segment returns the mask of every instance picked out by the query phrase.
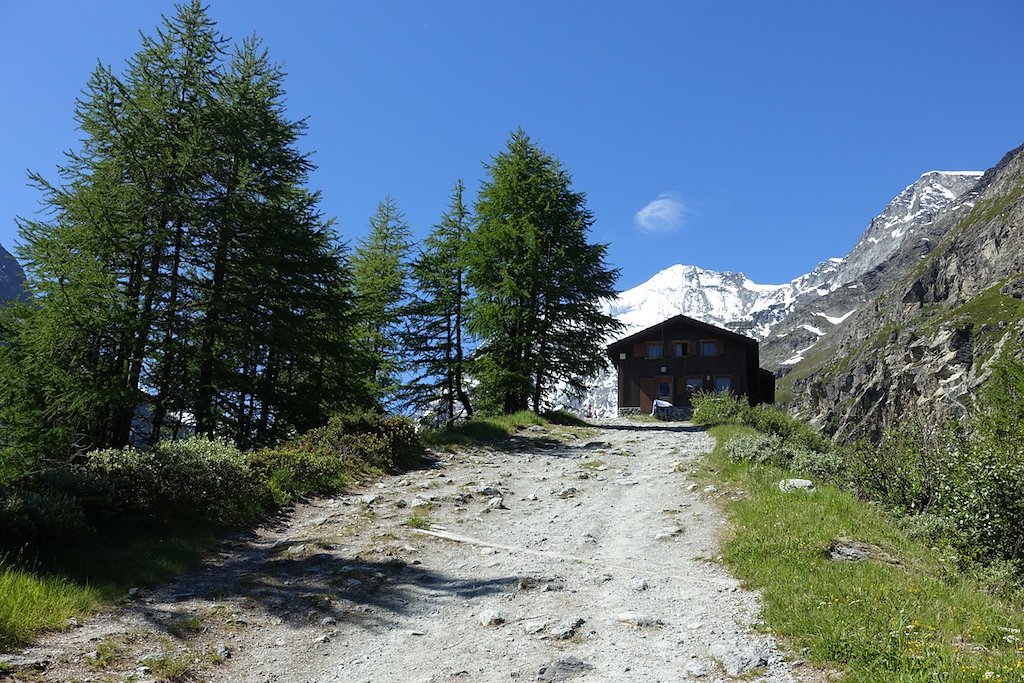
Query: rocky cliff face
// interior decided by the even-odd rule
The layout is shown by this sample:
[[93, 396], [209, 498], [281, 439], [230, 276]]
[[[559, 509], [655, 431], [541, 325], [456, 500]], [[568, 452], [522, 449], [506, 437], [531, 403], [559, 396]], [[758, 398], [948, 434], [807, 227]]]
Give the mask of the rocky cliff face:
[[[877, 438], [886, 427], [905, 421], [911, 414], [937, 421], [965, 416], [988, 375], [993, 361], [1005, 354], [1021, 354], [1024, 331], [1024, 234], [1020, 230], [1024, 212], [1024, 146], [1007, 154], [999, 164], [979, 178], [974, 186], [933, 214], [913, 248], [901, 250], [851, 283], [864, 289], [859, 306], [815, 345], [813, 352], [792, 367], [792, 373], [779, 383], [784, 397], [787, 393], [795, 410], [842, 439], [860, 436]], [[868, 293], [868, 278], [874, 278], [874, 291]]]
[[894, 198], [877, 217], [871, 220], [858, 242], [847, 257], [836, 261], [830, 275], [814, 291], [799, 298], [782, 319], [761, 342], [762, 364], [782, 375], [804, 360], [824, 351], [826, 346], [818, 343], [834, 328], [847, 320], [926, 257], [963, 215], [973, 207], [982, 173], [932, 171], [923, 175]]

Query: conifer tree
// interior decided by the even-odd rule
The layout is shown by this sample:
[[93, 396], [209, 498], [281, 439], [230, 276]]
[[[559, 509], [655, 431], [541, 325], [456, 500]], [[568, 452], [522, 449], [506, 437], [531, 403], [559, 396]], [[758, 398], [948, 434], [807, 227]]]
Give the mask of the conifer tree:
[[465, 246], [472, 227], [472, 218], [463, 200], [464, 186], [460, 179], [453, 190], [449, 209], [424, 242], [422, 253], [411, 265], [415, 291], [409, 314], [410, 331], [405, 345], [415, 360], [415, 375], [409, 385], [409, 403], [418, 411], [434, 409], [447, 425], [452, 425], [459, 414], [472, 418], [472, 407], [465, 386], [465, 304], [468, 293], [464, 259]]
[[350, 359], [351, 283], [344, 252], [317, 208], [319, 196], [304, 187], [312, 164], [296, 147], [305, 123], [286, 119], [281, 72], [253, 38], [231, 53], [198, 0], [181, 5], [142, 46], [120, 77], [104, 65], [95, 70], [75, 110], [83, 135], [81, 148], [69, 154], [58, 185], [32, 174], [49, 210], [45, 220], [19, 220], [21, 254], [34, 301], [7, 310], [0, 321], [5, 342], [0, 348], [0, 445], [45, 457], [68, 457], [86, 448], [150, 443], [191, 430], [232, 437], [241, 447], [270, 442], [324, 419], [332, 410], [356, 398], [338, 358]]
[[468, 307], [470, 331], [481, 340], [472, 368], [482, 396], [492, 409], [508, 413], [526, 409], [541, 410], [546, 392], [559, 382], [578, 392], [603, 365], [605, 340], [621, 326], [601, 310], [600, 299], [613, 296], [618, 272], [605, 264], [606, 245], [588, 243], [587, 237], [594, 218], [585, 205], [585, 195], [571, 189], [571, 177], [556, 158], [542, 150], [520, 129], [512, 134], [505, 149], [486, 166], [488, 177], [482, 184], [476, 205], [477, 226], [467, 248], [468, 281], [474, 291]]
[[370, 220], [370, 232], [354, 250], [352, 258], [353, 281], [356, 298], [356, 321], [355, 341], [363, 366], [367, 393], [379, 407], [391, 407], [400, 401], [401, 376], [407, 366], [403, 346], [404, 331], [403, 325], [407, 311], [410, 244], [410, 229], [395, 200], [389, 196], [379, 203], [377, 210]]

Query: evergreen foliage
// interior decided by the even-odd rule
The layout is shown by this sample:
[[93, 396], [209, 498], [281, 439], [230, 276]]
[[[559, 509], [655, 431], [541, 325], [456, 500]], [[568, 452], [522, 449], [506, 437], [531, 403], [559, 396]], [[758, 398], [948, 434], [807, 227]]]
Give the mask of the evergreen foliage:
[[545, 393], [559, 381], [571, 390], [583, 391], [585, 381], [605, 366], [604, 347], [607, 338], [622, 326], [600, 310], [600, 299], [613, 296], [618, 271], [605, 265], [606, 245], [586, 242], [594, 218], [585, 205], [585, 195], [571, 189], [571, 177], [558, 160], [538, 147], [521, 129], [512, 134], [505, 149], [486, 166], [489, 178], [483, 182], [476, 205], [477, 226], [466, 249], [467, 276], [473, 292], [467, 308], [469, 331], [482, 341], [473, 360], [473, 376], [479, 383], [480, 398], [487, 408], [508, 414], [532, 407], [539, 412]]
[[48, 211], [39, 220], [19, 220], [20, 250], [34, 301], [9, 308], [0, 319], [0, 419], [5, 468], [23, 470], [41, 458], [66, 459], [93, 448], [145, 445], [191, 432], [228, 435], [240, 447], [272, 443], [326, 419], [334, 410], [356, 401], [346, 360], [352, 303], [350, 274], [332, 229], [317, 208], [319, 196], [304, 186], [313, 165], [296, 147], [306, 124], [285, 117], [283, 74], [253, 37], [231, 51], [198, 0], [179, 6], [118, 75], [106, 66], [97, 67], [77, 104], [76, 115], [83, 134], [81, 148], [70, 153], [56, 185], [32, 173]]
[[471, 419], [473, 411], [465, 385], [465, 303], [469, 291], [466, 283], [465, 250], [473, 220], [463, 200], [464, 185], [460, 179], [452, 192], [450, 207], [425, 241], [420, 255], [411, 265], [415, 287], [409, 318], [410, 328], [405, 347], [415, 360], [416, 374], [408, 384], [409, 402], [418, 412], [434, 412], [440, 425], [452, 426], [459, 414]]
[[370, 220], [370, 232], [354, 251], [352, 261], [358, 326], [355, 332], [357, 349], [362, 362], [365, 388], [374, 403], [382, 407], [394, 406], [398, 402], [402, 383], [402, 374], [407, 365], [403, 347], [405, 317], [407, 313], [410, 245], [410, 229], [396, 202], [390, 197], [385, 197]]

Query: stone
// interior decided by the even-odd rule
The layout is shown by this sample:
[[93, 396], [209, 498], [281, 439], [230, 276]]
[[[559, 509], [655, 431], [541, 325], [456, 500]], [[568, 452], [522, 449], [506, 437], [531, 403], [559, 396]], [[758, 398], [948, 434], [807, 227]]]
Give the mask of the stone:
[[1024, 299], [1024, 279], [1013, 279], [1008, 282], [1001, 288], [1000, 292], [1004, 295], [1019, 299]]
[[713, 493], [717, 491], [717, 487], [713, 485], [708, 485], [703, 488], [703, 492], [708, 494]]
[[216, 657], [222, 660], [225, 660], [231, 657], [231, 652], [225, 643], [221, 642], [215, 646], [213, 651]]
[[480, 551], [480, 555], [493, 555], [497, 554], [497, 550], [492, 547], [483, 547]]
[[793, 479], [783, 479], [778, 484], [779, 489], [784, 492], [802, 491], [810, 494], [816, 490], [815, 484], [811, 480], [795, 478]]
[[653, 618], [645, 615], [633, 613], [623, 613], [618, 616], [616, 620], [634, 629], [654, 627], [664, 625], [664, 622], [659, 619]]
[[367, 494], [362, 497], [361, 502], [367, 506], [371, 506], [380, 502], [384, 499], [380, 494]]
[[314, 639], [313, 644], [324, 644], [330, 642], [330, 638], [327, 634], [323, 634]]
[[541, 632], [547, 626], [547, 622], [543, 620], [534, 620], [525, 622], [522, 625], [522, 630], [525, 635], [533, 635]]
[[828, 546], [827, 553], [831, 560], [842, 562], [858, 562], [871, 559], [892, 564], [900, 563], [877, 545], [868, 543], [845, 537], [841, 537], [832, 540]]
[[720, 641], [713, 644], [710, 649], [711, 654], [720, 662], [728, 675], [733, 676], [739, 676], [747, 673], [759, 667], [766, 666], [769, 662], [767, 654], [762, 648], [741, 644], [737, 641]]
[[478, 487], [475, 492], [483, 497], [492, 498], [501, 496], [502, 492], [495, 485], [483, 485], [485, 486]]
[[578, 628], [585, 623], [584, 619], [577, 617], [571, 617], [564, 620], [549, 630], [552, 636], [557, 639], [566, 639], [570, 638], [576, 634]]
[[700, 663], [691, 661], [686, 665], [686, 670], [690, 677], [699, 678], [707, 676], [707, 667]]
[[561, 657], [550, 664], [541, 668], [537, 674], [536, 680], [546, 683], [558, 683], [583, 674], [593, 669], [593, 665], [573, 656]]
[[565, 499], [573, 497], [577, 494], [578, 490], [574, 487], [566, 487], [556, 492], [555, 496], [556, 495], [561, 498]]
[[648, 581], [642, 578], [637, 578], [630, 582], [630, 588], [637, 591], [643, 591], [648, 589], [649, 587]]
[[500, 495], [491, 498], [486, 505], [486, 509], [491, 510], [503, 509], [507, 509], [504, 503], [504, 498]]
[[614, 481], [615, 484], [622, 486], [634, 486], [640, 483], [638, 480], [629, 478], [621, 478]]
[[612, 447], [610, 443], [606, 441], [591, 441], [584, 444], [582, 448], [589, 450], [595, 450], [608, 449]]
[[484, 609], [478, 614], [477, 618], [480, 624], [486, 626], [497, 626], [505, 623], [506, 619], [504, 615], [501, 611], [493, 609]]
[[662, 528], [657, 531], [654, 538], [659, 541], [671, 539], [680, 534], [683, 533], [683, 528], [676, 526]]
[[332, 616], [327, 616], [320, 620], [320, 624], [325, 626], [329, 625], [333, 625], [337, 623], [337, 619]]
[[4, 672], [4, 666], [13, 667], [20, 669], [32, 669], [38, 671], [44, 671], [50, 666], [50, 659], [43, 656], [20, 655], [14, 654], [0, 654], [0, 672]]

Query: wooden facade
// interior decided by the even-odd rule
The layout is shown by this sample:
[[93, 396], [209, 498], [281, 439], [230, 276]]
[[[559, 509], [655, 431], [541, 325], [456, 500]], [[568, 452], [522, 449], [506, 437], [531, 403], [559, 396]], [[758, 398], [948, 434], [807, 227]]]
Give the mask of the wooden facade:
[[752, 404], [774, 402], [774, 375], [759, 368], [759, 346], [756, 340], [685, 316], [679, 315], [609, 345], [608, 353], [617, 370], [619, 414], [651, 413], [654, 400], [662, 399], [678, 407], [689, 407], [689, 396], [696, 391], [727, 392], [748, 397]]

